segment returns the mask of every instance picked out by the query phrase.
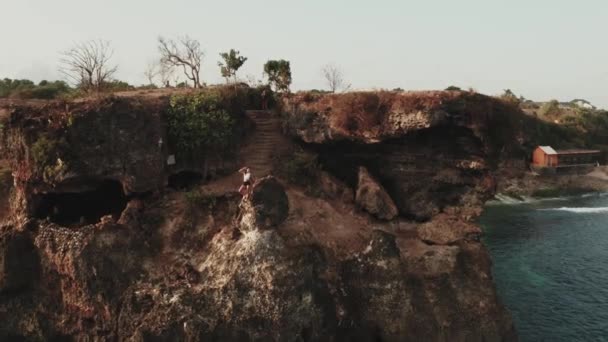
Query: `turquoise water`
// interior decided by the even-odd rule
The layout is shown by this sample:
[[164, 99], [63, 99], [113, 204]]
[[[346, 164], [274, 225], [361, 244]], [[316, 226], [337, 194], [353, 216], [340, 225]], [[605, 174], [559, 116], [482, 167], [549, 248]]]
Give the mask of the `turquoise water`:
[[523, 204], [489, 205], [479, 221], [485, 232], [484, 240], [492, 256], [494, 277], [500, 297], [511, 312], [521, 341], [608, 341], [608, 196], [595, 195], [574, 198], [544, 201]]

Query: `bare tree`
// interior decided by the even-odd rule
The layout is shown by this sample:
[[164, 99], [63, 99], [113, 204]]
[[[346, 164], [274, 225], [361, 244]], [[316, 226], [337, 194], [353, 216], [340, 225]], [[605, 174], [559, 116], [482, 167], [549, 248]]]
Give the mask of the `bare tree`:
[[160, 70], [159, 63], [158, 63], [154, 61], [150, 61], [146, 66], [145, 71], [144, 69], [144, 74], [148, 81], [149, 86], [150, 85], [154, 85], [154, 79], [160, 74]]
[[347, 85], [344, 79], [343, 74], [340, 68], [335, 65], [330, 63], [321, 68], [322, 73], [332, 93], [340, 90], [346, 91], [350, 88], [350, 84]]
[[[161, 82], [162, 86], [169, 87], [170, 85], [170, 80], [174, 79], [174, 67], [159, 63], [159, 69], [158, 69]], [[175, 82], [177, 84], [178, 80], [177, 78]]]
[[117, 70], [117, 66], [110, 65], [110, 60], [113, 54], [109, 41], [97, 40], [92, 40], [76, 44], [72, 49], [62, 52], [60, 72], [64, 74], [69, 79], [79, 86], [88, 91], [100, 91], [104, 84], [110, 80]]
[[195, 88], [201, 87], [200, 77], [201, 63], [204, 54], [201, 49], [200, 44], [198, 41], [185, 36], [176, 41], [172, 39], [166, 39], [161, 36], [158, 39], [158, 46], [161, 57], [161, 63], [166, 66], [177, 67], [182, 67], [184, 73], [188, 79], [192, 81]]

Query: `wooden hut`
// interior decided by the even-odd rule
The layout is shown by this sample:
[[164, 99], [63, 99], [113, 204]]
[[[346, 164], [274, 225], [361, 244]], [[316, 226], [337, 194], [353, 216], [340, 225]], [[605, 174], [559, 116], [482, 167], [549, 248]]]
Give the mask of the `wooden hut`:
[[597, 150], [572, 149], [566, 150], [556, 150], [549, 146], [538, 146], [534, 151], [532, 157], [532, 166], [534, 169], [545, 168], [555, 169], [566, 168], [587, 167], [597, 165], [600, 159], [601, 151]]

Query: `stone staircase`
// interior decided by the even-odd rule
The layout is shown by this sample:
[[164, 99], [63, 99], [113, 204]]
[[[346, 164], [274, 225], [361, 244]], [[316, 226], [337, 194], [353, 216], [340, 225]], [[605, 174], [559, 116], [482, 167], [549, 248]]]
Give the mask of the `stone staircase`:
[[241, 165], [248, 166], [252, 171], [254, 177], [260, 178], [272, 173], [273, 155], [282, 148], [286, 146], [286, 140], [281, 131], [281, 122], [279, 118], [270, 111], [260, 110], [251, 110], [246, 112], [246, 115], [254, 121], [255, 125], [255, 129], [240, 152], [239, 159]]

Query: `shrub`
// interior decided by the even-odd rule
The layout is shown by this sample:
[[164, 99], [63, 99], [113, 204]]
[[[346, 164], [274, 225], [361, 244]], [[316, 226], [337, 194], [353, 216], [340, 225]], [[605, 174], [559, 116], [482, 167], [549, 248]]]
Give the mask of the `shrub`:
[[209, 209], [213, 209], [217, 203], [217, 198], [212, 195], [197, 189], [198, 190], [192, 190], [185, 193], [185, 197], [190, 209], [194, 209], [202, 207], [205, 207]]
[[11, 97], [25, 99], [53, 99], [65, 94], [70, 93], [72, 90], [64, 81], [57, 81], [51, 82], [44, 80], [37, 85], [29, 80], [13, 80], [6, 78], [8, 79], [0, 80], [0, 98], [5, 97]]
[[190, 155], [202, 151], [209, 151], [219, 155], [234, 147], [235, 142], [236, 120], [224, 107], [219, 92], [215, 91], [206, 91], [201, 93], [186, 95], [174, 95], [170, 101], [170, 106], [167, 114], [168, 124], [168, 133], [170, 141], [179, 151]]
[[280, 171], [286, 178], [290, 182], [302, 186], [309, 186], [315, 183], [318, 177], [318, 174], [320, 167], [317, 156], [313, 154], [308, 153], [301, 149], [297, 149], [286, 155], [285, 159], [281, 161]]
[[49, 183], [53, 183], [54, 179], [56, 178], [66, 171], [68, 167], [65, 160], [61, 158], [62, 153], [65, 153], [67, 146], [65, 139], [54, 140], [45, 135], [41, 135], [31, 147], [31, 155], [36, 167], [37, 171], [42, 175], [43, 179]]
[[462, 91], [462, 89], [460, 87], [454, 86], [453, 85], [448, 87], [444, 90], [449, 91]]
[[543, 117], [548, 118], [552, 118], [557, 117], [560, 113], [559, 102], [556, 100], [552, 100], [548, 102], [543, 104], [540, 109], [539, 114]]
[[110, 92], [132, 90], [136, 88], [126, 82], [117, 80], [111, 80], [113, 81], [106, 82], [102, 84], [102, 90]]
[[350, 132], [361, 131], [367, 131], [373, 128], [378, 128], [383, 123], [385, 116], [389, 110], [394, 95], [386, 92], [353, 92], [340, 95], [335, 98], [332, 118], [332, 122], [335, 126]]

